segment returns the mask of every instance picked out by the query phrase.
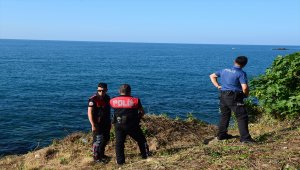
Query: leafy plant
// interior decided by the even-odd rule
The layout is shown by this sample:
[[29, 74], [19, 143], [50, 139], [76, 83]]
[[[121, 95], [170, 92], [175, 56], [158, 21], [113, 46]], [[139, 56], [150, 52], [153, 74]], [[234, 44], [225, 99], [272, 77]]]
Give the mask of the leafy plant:
[[114, 141], [115, 139], [115, 130], [113, 125], [112, 128], [110, 132], [110, 141]]
[[250, 123], [254, 123], [258, 121], [261, 118], [264, 111], [262, 108], [262, 107], [259, 106], [257, 102], [257, 99], [253, 98], [254, 97], [250, 97], [248, 98], [244, 101], [248, 115], [249, 115], [249, 121]]
[[67, 165], [69, 163], [67, 159], [63, 157], [61, 157], [60, 160], [60, 164], [65, 165]]
[[168, 114], [166, 113], [162, 113], [158, 115], [164, 118], [168, 118]]
[[180, 121], [182, 119], [177, 115], [174, 120], [176, 121]]
[[187, 117], [186, 121], [191, 121], [189, 122], [195, 121], [198, 119], [192, 114], [194, 113], [189, 112], [191, 113], [187, 113]]
[[147, 136], [149, 135], [149, 131], [148, 131], [147, 127], [142, 126], [141, 129], [144, 135]]
[[267, 69], [265, 74], [258, 77], [249, 82], [252, 88], [251, 95], [257, 97], [261, 106], [263, 107], [265, 112], [271, 115], [276, 118], [282, 119], [289, 118], [296, 118], [300, 116], [300, 56], [300, 52], [292, 54], [283, 57], [279, 56], [275, 59], [270, 68]]

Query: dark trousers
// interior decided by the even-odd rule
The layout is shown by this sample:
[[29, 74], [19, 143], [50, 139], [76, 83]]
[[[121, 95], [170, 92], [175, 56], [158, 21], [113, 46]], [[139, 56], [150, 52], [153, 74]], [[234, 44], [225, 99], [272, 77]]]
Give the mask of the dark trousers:
[[94, 131], [93, 134], [93, 156], [94, 160], [98, 160], [102, 158], [103, 158], [106, 145], [107, 145], [110, 138], [110, 128], [105, 128], [107, 129], [98, 130]]
[[240, 134], [240, 141], [243, 141], [251, 139], [248, 128], [248, 115], [245, 108], [243, 101], [243, 98], [237, 99], [235, 93], [233, 92], [221, 92], [220, 101], [221, 118], [220, 118], [218, 134], [216, 134], [220, 137], [227, 135], [227, 130], [228, 128], [231, 115], [231, 112], [234, 112], [237, 119], [239, 132]]
[[117, 126], [116, 128], [115, 126], [116, 144], [116, 156], [117, 162], [118, 164], [122, 164], [125, 163], [124, 145], [126, 138], [127, 134], [128, 135], [134, 139], [138, 144], [141, 154], [142, 158], [147, 158], [148, 151], [149, 151], [145, 136], [144, 135], [140, 127], [141, 126], [134, 127], [129, 129], [123, 128]]

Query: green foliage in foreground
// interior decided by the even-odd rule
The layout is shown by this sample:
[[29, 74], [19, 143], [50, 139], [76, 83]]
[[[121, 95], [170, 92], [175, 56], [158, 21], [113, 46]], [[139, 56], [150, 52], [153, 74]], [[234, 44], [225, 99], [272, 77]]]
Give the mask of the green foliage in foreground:
[[276, 118], [282, 119], [289, 118], [296, 118], [300, 116], [300, 52], [292, 54], [283, 57], [279, 56], [275, 59], [270, 68], [267, 69], [265, 74], [258, 77], [254, 79], [249, 83], [252, 88], [251, 95], [256, 96], [259, 100], [260, 104], [266, 113]]

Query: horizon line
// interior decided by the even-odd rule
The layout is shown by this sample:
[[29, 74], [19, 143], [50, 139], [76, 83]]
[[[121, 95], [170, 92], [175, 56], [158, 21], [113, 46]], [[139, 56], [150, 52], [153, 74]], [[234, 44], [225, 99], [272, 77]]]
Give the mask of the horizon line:
[[174, 44], [191, 45], [245, 45], [262, 46], [300, 46], [300, 44], [298, 45], [276, 44], [239, 44], [235, 44], [213, 43], [191, 43], [167, 42], [147, 42], [123, 41], [108, 41], [90, 40], [65, 40], [47, 39], [27, 39], [9, 38], [0, 38], [0, 40], [13, 40], [30, 41], [53, 41], [70, 42], [84, 42], [101, 43], [133, 43], [139, 44], [137, 43], [144, 44]]

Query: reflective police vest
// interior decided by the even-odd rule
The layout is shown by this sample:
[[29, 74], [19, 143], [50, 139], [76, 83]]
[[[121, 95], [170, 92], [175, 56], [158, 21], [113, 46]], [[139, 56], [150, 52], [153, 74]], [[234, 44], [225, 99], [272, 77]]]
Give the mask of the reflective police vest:
[[98, 107], [96, 108], [107, 106], [108, 104], [108, 102], [105, 102], [104, 99], [100, 99], [97, 95], [93, 95], [93, 96], [89, 98], [89, 106], [92, 107]]
[[138, 125], [139, 123], [139, 121], [138, 110], [140, 106], [139, 99], [131, 96], [118, 96], [120, 97], [116, 97], [110, 100], [110, 104], [113, 109], [115, 110], [114, 115], [114, 123], [125, 126]]
[[139, 99], [134, 97], [128, 96], [118, 96], [120, 97], [116, 97], [110, 100], [110, 104], [112, 108], [117, 109], [138, 109], [138, 101]]
[[92, 114], [94, 122], [98, 123], [101, 125], [108, 124], [106, 125], [110, 124], [110, 104], [109, 106], [110, 97], [107, 95], [103, 96], [105, 97], [103, 98], [98, 97], [100, 96], [94, 95], [93, 96], [89, 98], [89, 101], [88, 106], [93, 108], [92, 110]]

